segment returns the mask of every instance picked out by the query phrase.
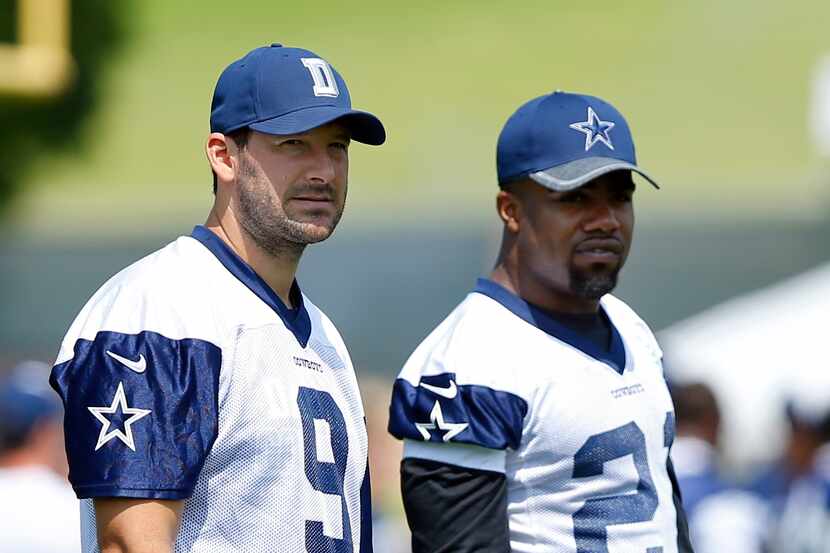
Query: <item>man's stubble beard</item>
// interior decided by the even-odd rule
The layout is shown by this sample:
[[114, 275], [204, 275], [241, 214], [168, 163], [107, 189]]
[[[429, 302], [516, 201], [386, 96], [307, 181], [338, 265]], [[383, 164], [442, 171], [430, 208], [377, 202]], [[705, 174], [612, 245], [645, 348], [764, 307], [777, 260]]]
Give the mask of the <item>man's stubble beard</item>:
[[570, 287], [573, 294], [582, 299], [597, 300], [606, 294], [611, 292], [617, 286], [618, 274], [623, 264], [619, 264], [614, 270], [603, 272], [595, 272], [579, 270], [571, 266], [570, 271]]
[[319, 226], [290, 219], [286, 213], [279, 197], [262, 172], [243, 154], [240, 164], [239, 195], [240, 225], [261, 249], [275, 257], [282, 257], [287, 255], [299, 257], [307, 245], [325, 240], [332, 234], [342, 216], [343, 206], [337, 212], [330, 228], [321, 232]]

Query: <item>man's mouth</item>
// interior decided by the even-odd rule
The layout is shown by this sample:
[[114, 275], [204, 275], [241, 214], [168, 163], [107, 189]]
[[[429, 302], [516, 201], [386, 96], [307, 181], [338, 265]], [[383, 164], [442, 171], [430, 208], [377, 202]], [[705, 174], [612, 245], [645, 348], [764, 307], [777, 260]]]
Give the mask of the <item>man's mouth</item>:
[[291, 198], [291, 201], [300, 205], [305, 205], [309, 207], [330, 205], [334, 203], [332, 196], [322, 195], [299, 195]]
[[574, 250], [574, 255], [578, 256], [591, 262], [601, 263], [618, 261], [624, 252], [624, 248], [622, 242], [616, 238], [589, 238], [579, 243]]
[[326, 195], [307, 194], [303, 195], [299, 195], [292, 198], [294, 200], [306, 201], [317, 202], [332, 202], [333, 200], [332, 196]]
[[619, 239], [613, 238], [589, 238], [579, 243], [574, 250], [577, 253], [609, 253], [617, 255], [621, 255], [623, 252], [623, 245]]

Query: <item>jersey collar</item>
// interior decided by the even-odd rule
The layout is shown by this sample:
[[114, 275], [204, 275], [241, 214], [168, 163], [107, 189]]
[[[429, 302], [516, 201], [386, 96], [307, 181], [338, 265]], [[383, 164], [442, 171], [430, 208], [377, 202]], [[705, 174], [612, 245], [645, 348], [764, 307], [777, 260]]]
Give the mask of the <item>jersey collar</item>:
[[281, 319], [285, 325], [294, 335], [301, 346], [305, 349], [311, 333], [311, 324], [309, 315], [305, 307], [302, 293], [296, 280], [293, 282], [289, 293], [292, 302], [296, 307], [290, 310], [279, 297], [251, 267], [243, 260], [221, 239], [206, 227], [199, 225], [194, 227], [191, 237], [197, 240], [213, 253], [226, 269], [272, 309]]
[[610, 351], [604, 351], [555, 319], [555, 316], [527, 302], [496, 283], [488, 279], [479, 278], [474, 291], [490, 298], [497, 302], [520, 318], [551, 336], [577, 349], [583, 353], [607, 365], [622, 375], [626, 365], [626, 353], [624, 344], [620, 335], [612, 320], [604, 313], [611, 325], [611, 344]]

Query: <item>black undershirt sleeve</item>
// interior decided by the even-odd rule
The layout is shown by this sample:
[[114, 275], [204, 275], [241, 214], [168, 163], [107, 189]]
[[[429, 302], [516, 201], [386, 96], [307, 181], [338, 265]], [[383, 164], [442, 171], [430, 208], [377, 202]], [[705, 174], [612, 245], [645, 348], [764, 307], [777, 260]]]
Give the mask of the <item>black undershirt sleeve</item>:
[[488, 471], [466, 468], [428, 460], [405, 458], [401, 464], [401, 488], [406, 515], [412, 535], [412, 553], [506, 553], [510, 552], [507, 512], [507, 488], [504, 474]]
[[676, 512], [677, 530], [677, 543], [678, 553], [694, 553], [690, 540], [688, 525], [686, 515], [682, 503], [681, 493], [670, 455], [667, 460], [667, 470], [672, 484], [673, 500]]

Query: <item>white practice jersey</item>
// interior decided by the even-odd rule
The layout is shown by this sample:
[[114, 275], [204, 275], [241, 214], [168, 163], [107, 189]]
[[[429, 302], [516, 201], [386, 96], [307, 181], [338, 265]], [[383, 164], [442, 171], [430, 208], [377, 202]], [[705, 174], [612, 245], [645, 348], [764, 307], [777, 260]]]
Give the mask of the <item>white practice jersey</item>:
[[612, 324], [611, 352], [604, 352], [571, 330], [491, 281], [481, 279], [476, 289], [420, 344], [403, 368], [395, 384], [390, 411], [390, 433], [405, 440], [404, 456], [506, 474], [510, 541], [512, 552], [601, 553], [678, 553], [678, 523], [667, 457], [674, 433], [673, 407], [663, 376], [661, 351], [648, 327], [623, 302], [607, 294], [601, 301], [601, 308]]
[[0, 553], [77, 553], [80, 547], [79, 526], [77, 502], [65, 479], [46, 467], [30, 465], [0, 468], [0, 496], [7, 500], [0, 502]]
[[84, 307], [66, 334], [50, 380], [64, 401], [66, 440], [71, 482], [81, 502], [83, 552], [99, 552], [92, 497], [118, 497], [186, 500], [174, 551], [178, 553], [253, 552], [365, 553], [371, 551], [371, 520], [364, 413], [351, 361], [336, 327], [294, 285], [290, 294], [295, 308], [289, 310], [263, 280], [211, 231], [198, 226], [191, 236], [181, 238], [120, 272], [103, 286]]

